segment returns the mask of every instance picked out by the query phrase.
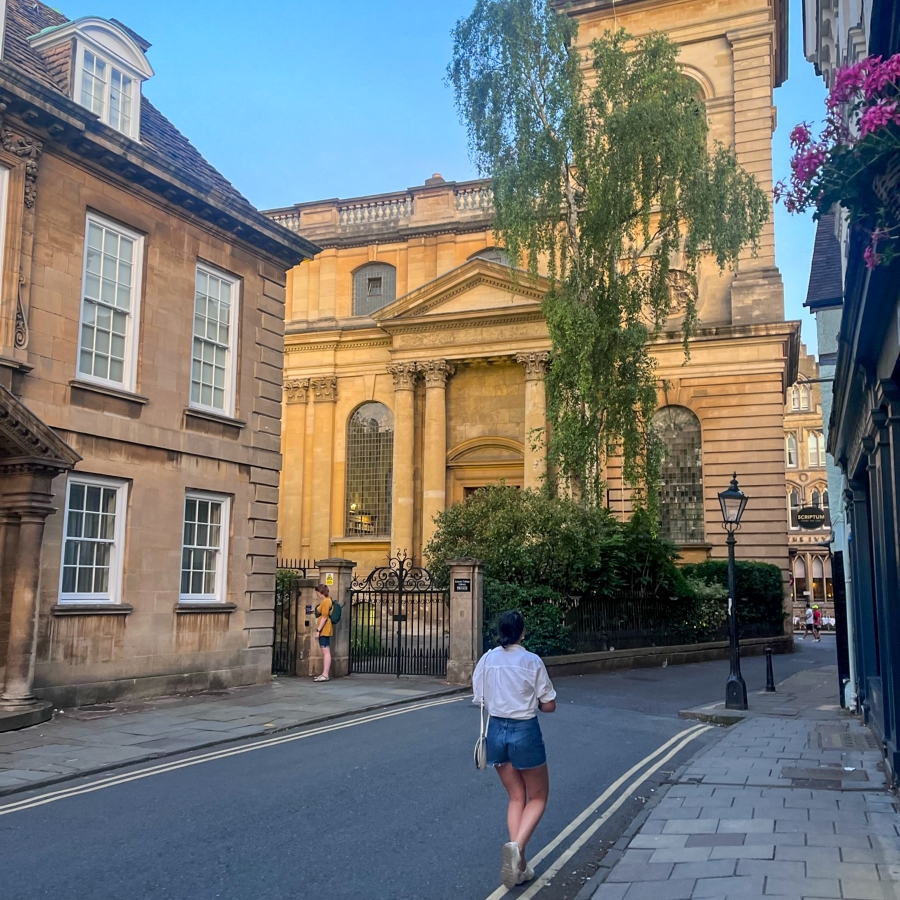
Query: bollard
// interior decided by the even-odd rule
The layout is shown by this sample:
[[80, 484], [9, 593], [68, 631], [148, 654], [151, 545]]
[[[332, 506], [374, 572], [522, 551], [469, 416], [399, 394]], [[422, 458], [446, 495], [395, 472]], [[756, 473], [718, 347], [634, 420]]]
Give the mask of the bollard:
[[772, 659], [773, 652], [771, 647], [766, 647], [765, 651], [766, 657], [766, 692], [776, 692], [774, 677]]

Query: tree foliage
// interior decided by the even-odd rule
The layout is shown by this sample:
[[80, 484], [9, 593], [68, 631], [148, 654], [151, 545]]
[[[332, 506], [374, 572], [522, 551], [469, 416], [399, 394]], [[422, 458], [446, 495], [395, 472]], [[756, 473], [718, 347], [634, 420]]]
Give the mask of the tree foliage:
[[[495, 231], [514, 264], [528, 269], [532, 278], [545, 266], [552, 285], [543, 303], [553, 350], [547, 382], [548, 410], [552, 425], [547, 455], [558, 471], [574, 482], [588, 505], [603, 505], [603, 465], [611, 454], [620, 453], [636, 502], [655, 514], [661, 452], [651, 426], [657, 403], [657, 376], [648, 341], [662, 331], [670, 312], [670, 272], [677, 267], [695, 281], [701, 259], [709, 254], [721, 269], [735, 265], [742, 248], [756, 243], [769, 212], [769, 199], [726, 146], [710, 143], [704, 104], [696, 96], [696, 85], [682, 74], [677, 61], [678, 47], [664, 35], [654, 34], [636, 40], [623, 31], [608, 33], [590, 45], [585, 78], [582, 56], [576, 49], [577, 23], [546, 0], [477, 0], [473, 14], [457, 23], [448, 75], [479, 171], [493, 181]], [[684, 348], [697, 323], [696, 303], [689, 299], [683, 322]]]

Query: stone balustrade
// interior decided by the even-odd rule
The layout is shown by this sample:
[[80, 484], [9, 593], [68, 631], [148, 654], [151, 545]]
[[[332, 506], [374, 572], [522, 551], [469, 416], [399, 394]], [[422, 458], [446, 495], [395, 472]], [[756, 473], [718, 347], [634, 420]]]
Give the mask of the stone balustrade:
[[493, 209], [493, 194], [491, 188], [484, 186], [462, 189], [456, 191], [456, 207], [458, 211], [469, 212], [484, 212]]
[[366, 202], [339, 207], [339, 221], [340, 225], [370, 224], [411, 217], [414, 213], [414, 199], [412, 195], [390, 198], [380, 201]]

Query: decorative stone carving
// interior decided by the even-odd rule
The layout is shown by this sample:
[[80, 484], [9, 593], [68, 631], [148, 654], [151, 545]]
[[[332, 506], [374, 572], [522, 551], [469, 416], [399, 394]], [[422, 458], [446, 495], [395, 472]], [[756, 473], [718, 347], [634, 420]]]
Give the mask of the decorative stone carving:
[[4, 123], [0, 128], [0, 142], [6, 151], [25, 160], [25, 179], [24, 202], [27, 208], [33, 208], [35, 202], [36, 192], [35, 184], [38, 174], [38, 161], [42, 153], [43, 143], [35, 138], [15, 132]]
[[23, 349], [27, 347], [29, 339], [29, 332], [27, 318], [22, 296], [22, 290], [25, 284], [25, 280], [24, 276], [20, 271], [18, 282], [14, 338], [14, 346], [18, 349]]
[[669, 317], [677, 317], [685, 315], [690, 303], [696, 303], [698, 295], [698, 288], [696, 279], [687, 272], [679, 269], [670, 269], [667, 278], [670, 302]]
[[283, 387], [285, 394], [288, 403], [307, 403], [310, 386], [310, 378], [305, 378], [301, 379], [289, 379], [284, 382]]
[[337, 378], [334, 376], [327, 376], [318, 378], [310, 379], [310, 384], [313, 390], [315, 402], [335, 402], [338, 396], [337, 383]]
[[547, 350], [543, 352], [538, 352], [518, 353], [515, 358], [517, 363], [524, 367], [526, 380], [539, 380], [544, 378], [549, 367], [550, 354]]
[[408, 362], [406, 363], [397, 363], [387, 366], [387, 370], [393, 377], [393, 382], [395, 390], [413, 390], [415, 386], [415, 382], [418, 372], [418, 368], [416, 362]]
[[427, 387], [444, 387], [450, 376], [454, 374], [455, 370], [455, 366], [442, 359], [424, 361], [418, 364], [418, 369], [423, 375]]

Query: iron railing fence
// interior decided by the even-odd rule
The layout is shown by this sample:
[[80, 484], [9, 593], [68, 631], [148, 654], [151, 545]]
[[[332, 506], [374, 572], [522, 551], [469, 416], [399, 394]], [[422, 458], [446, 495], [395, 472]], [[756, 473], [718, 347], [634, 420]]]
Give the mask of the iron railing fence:
[[272, 673], [276, 675], [296, 675], [296, 652], [297, 630], [296, 626], [298, 610], [299, 594], [298, 586], [294, 577], [277, 577], [276, 581], [274, 609], [273, 642]]
[[318, 570], [313, 560], [296, 558], [278, 558], [276, 561], [276, 570], [290, 572], [300, 577], [314, 577]]

